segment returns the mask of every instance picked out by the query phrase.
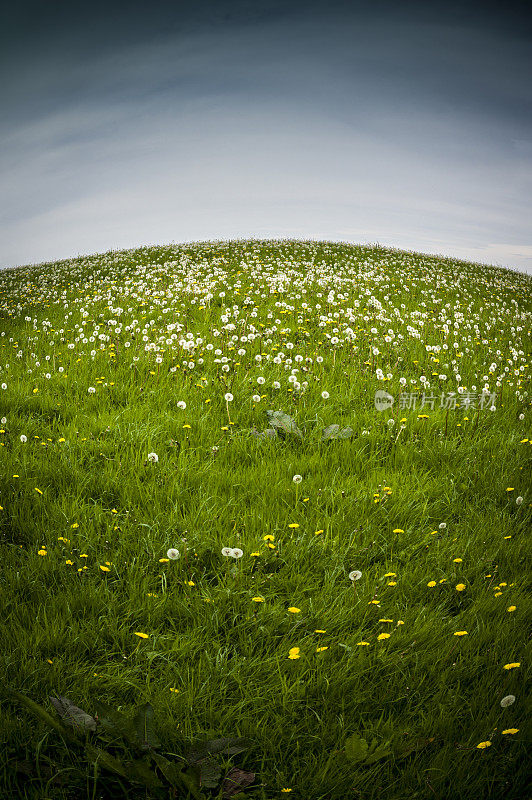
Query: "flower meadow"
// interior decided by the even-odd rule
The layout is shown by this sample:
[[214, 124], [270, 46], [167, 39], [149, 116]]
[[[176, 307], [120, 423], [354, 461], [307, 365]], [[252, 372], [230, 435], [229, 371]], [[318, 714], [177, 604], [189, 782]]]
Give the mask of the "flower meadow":
[[[222, 240], [114, 252], [0, 271], [0, 629], [0, 795], [19, 798], [187, 797], [296, 798], [303, 800], [354, 798], [523, 798], [527, 787], [526, 718], [530, 562], [532, 430], [531, 395], [532, 277], [505, 269], [375, 246], [292, 240]], [[60, 695], [90, 713], [98, 700], [127, 713], [143, 701], [153, 709], [162, 746], [171, 756], [205, 738], [244, 737], [252, 743], [245, 752], [227, 752], [221, 762], [223, 786], [202, 777], [197, 788], [175, 794], [119, 780], [96, 756], [86, 761], [10, 696], [11, 687], [54, 714], [49, 698]], [[394, 398], [386, 408], [377, 409], [376, 391]]]

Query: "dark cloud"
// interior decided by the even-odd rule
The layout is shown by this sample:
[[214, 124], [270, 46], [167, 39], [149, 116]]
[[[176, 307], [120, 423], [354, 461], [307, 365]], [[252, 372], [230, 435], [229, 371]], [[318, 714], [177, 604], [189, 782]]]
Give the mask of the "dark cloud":
[[532, 154], [530, 21], [523, 4], [383, 2], [281, 3], [253, 2], [181, 4], [21, 3], [8, 8], [1, 31], [0, 66], [7, 79], [1, 84], [0, 167], [3, 189], [0, 208], [0, 237], [4, 243], [3, 265], [150, 242], [247, 235], [318, 237], [370, 241], [503, 263], [507, 259], [518, 266], [532, 264], [532, 242], [529, 235]]

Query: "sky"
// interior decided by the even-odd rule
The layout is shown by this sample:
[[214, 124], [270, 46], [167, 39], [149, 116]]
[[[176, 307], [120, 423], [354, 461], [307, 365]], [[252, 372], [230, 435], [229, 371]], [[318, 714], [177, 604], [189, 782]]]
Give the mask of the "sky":
[[381, 245], [507, 267], [532, 273], [532, 15], [526, 2], [382, 0], [367, 2], [281, 0], [220, 0], [83, 3], [21, 0], [4, 7], [0, 34], [0, 268], [49, 261], [137, 246], [238, 238], [326, 240]]

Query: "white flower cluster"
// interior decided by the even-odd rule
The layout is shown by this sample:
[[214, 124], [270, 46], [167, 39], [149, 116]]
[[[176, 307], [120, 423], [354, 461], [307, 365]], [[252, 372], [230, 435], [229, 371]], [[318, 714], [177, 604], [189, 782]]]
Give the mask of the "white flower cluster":
[[232, 557], [236, 559], [243, 557], [243, 551], [239, 548], [234, 548], [224, 547], [221, 552], [223, 556], [228, 557]]

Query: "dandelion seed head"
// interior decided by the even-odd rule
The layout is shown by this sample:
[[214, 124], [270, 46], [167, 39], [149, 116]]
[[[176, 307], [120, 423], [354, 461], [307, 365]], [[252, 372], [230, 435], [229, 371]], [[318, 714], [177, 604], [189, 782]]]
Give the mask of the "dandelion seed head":
[[513, 695], [506, 695], [508, 696], [503, 697], [501, 701], [500, 702], [500, 706], [504, 708], [509, 706], [513, 704], [517, 698]]

